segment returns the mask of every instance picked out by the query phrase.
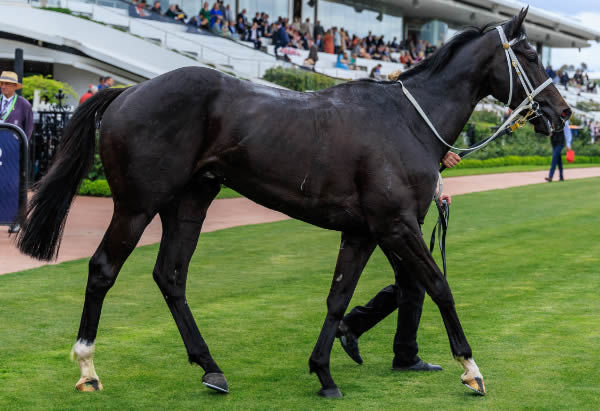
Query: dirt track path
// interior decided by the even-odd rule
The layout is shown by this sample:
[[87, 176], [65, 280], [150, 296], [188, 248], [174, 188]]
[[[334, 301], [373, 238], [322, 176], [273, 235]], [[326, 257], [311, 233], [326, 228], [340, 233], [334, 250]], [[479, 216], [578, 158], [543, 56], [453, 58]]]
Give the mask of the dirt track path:
[[[107, 198], [77, 197], [68, 218], [57, 263], [92, 256], [110, 222], [112, 214], [112, 200]], [[244, 198], [237, 199], [217, 200], [210, 206], [202, 232], [208, 232], [231, 227], [284, 220], [290, 217], [263, 207]], [[548, 171], [535, 171], [537, 172], [513, 173], [444, 178], [444, 191], [453, 195], [541, 183], [545, 183], [544, 178]], [[3, 227], [0, 236], [0, 274], [4, 274], [41, 266], [47, 264], [32, 259], [19, 253]], [[161, 237], [160, 219], [155, 218], [145, 231], [139, 245], [145, 245], [159, 242]], [[569, 169], [565, 172], [567, 179], [600, 177], [600, 168], [591, 168]]]

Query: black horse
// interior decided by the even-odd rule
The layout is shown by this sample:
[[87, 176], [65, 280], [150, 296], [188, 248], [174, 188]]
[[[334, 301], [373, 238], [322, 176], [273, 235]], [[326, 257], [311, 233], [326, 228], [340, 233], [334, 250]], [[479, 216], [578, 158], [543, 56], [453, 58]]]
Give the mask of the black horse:
[[[227, 382], [196, 326], [185, 296], [187, 271], [209, 206], [224, 183], [258, 203], [323, 228], [341, 231], [341, 245], [327, 304], [327, 316], [308, 365], [321, 381], [320, 395], [333, 397], [341, 395], [329, 371], [330, 353], [338, 327], [364, 266], [377, 245], [384, 251], [397, 276], [406, 276], [422, 285], [439, 308], [448, 334], [452, 354], [466, 369], [461, 379], [483, 395], [485, 388], [457, 315], [451, 291], [421, 236], [420, 228], [434, 195], [440, 160], [448, 150], [434, 135], [405, 96], [399, 82], [363, 80], [351, 82], [310, 94], [270, 88], [238, 80], [211, 69], [182, 68], [129, 88], [102, 91], [78, 108], [65, 132], [56, 160], [34, 195], [18, 241], [22, 252], [41, 259], [51, 259], [57, 254], [66, 216], [77, 188], [92, 163], [98, 128], [100, 152], [114, 200], [114, 215], [102, 241], [89, 263], [89, 275], [78, 338], [73, 350], [78, 359], [82, 375], [76, 387], [85, 391], [102, 389], [92, 359], [103, 300], [148, 223], [159, 213], [164, 231], [153, 275], [177, 324], [191, 361], [204, 368], [203, 383], [217, 391], [228, 392]], [[454, 142], [479, 101], [489, 94], [502, 101], [508, 101], [509, 75], [505, 56], [497, 31], [487, 27], [462, 31], [430, 58], [400, 77], [449, 144]], [[536, 131], [547, 134], [563, 125], [571, 111], [553, 84], [535, 97], [543, 114], [534, 120]], [[523, 40], [513, 47], [534, 87], [548, 79], [535, 51]], [[525, 10], [502, 26], [509, 40], [524, 35]], [[527, 97], [514, 77], [515, 103]]]

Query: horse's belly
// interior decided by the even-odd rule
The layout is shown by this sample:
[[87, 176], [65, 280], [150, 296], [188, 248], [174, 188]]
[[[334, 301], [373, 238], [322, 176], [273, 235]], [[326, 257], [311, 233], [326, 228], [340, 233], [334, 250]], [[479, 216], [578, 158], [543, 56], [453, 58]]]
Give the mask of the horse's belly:
[[232, 177], [226, 179], [225, 184], [256, 203], [283, 213], [292, 217], [323, 228], [340, 231], [357, 231], [366, 230], [366, 221], [359, 205], [357, 194], [346, 196], [337, 196], [333, 193], [317, 196], [306, 191], [307, 189], [300, 184], [296, 189], [292, 190], [275, 183], [266, 181], [255, 181]]

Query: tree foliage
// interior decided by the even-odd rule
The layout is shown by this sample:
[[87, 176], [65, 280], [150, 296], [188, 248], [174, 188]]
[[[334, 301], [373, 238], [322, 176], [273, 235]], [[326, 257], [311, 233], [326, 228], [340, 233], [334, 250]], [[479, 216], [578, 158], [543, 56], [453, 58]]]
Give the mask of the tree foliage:
[[41, 75], [27, 76], [23, 80], [23, 97], [30, 101], [33, 101], [34, 90], [39, 89], [40, 91], [40, 97], [45, 97], [51, 104], [57, 104], [59, 100], [55, 97], [61, 89], [65, 95], [69, 95], [78, 100], [78, 96], [70, 85], [53, 79], [49, 76], [45, 77]]

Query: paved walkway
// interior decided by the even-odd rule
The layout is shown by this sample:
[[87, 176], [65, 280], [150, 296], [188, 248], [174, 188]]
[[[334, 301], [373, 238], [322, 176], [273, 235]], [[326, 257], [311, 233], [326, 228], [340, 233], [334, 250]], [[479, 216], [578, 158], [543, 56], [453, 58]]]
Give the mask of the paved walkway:
[[[113, 205], [110, 198], [77, 197], [72, 207], [68, 217], [58, 259], [56, 263], [92, 256], [111, 220]], [[284, 220], [290, 218], [285, 215], [258, 205], [244, 198], [215, 200], [209, 209], [202, 231], [207, 232], [237, 226]], [[444, 178], [444, 191], [453, 195], [541, 183], [545, 183], [546, 170], [536, 172], [514, 173]], [[6, 233], [6, 228], [2, 227], [0, 233], [0, 274], [8, 273], [41, 266], [47, 264], [20, 254]], [[160, 219], [156, 218], [147, 228], [139, 244], [145, 245], [159, 242], [161, 237]], [[600, 177], [600, 168], [591, 168], [569, 169], [565, 174], [570, 179]]]

